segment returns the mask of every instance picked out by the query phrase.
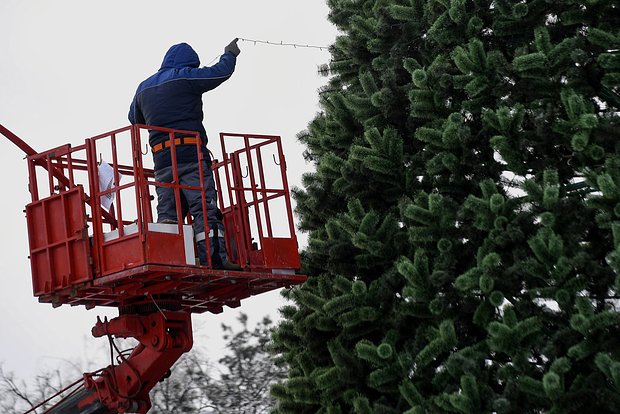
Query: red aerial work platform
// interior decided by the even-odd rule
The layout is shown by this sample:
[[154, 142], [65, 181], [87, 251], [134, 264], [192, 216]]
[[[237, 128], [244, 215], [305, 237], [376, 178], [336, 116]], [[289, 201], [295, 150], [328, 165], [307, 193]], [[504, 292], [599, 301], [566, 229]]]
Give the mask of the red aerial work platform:
[[[178, 358], [192, 347], [191, 313], [221, 312], [225, 306], [236, 308], [245, 297], [301, 283], [307, 278], [297, 273], [300, 263], [281, 142], [278, 136], [220, 133], [222, 159], [213, 161], [212, 166], [224, 223], [229, 260], [242, 266], [243, 271], [226, 271], [196, 264], [195, 239], [190, 217], [183, 217], [179, 207], [177, 224], [157, 224], [153, 214], [155, 186], [173, 188], [178, 206], [182, 206], [181, 189], [202, 191], [203, 217], [207, 217], [203, 187], [181, 187], [177, 181], [162, 183], [155, 181], [151, 158], [145, 156], [148, 151], [147, 131], [155, 129], [168, 133], [171, 148], [179, 135], [199, 138], [196, 133], [135, 124], [90, 138], [78, 146], [66, 145], [38, 153], [0, 124], [0, 132], [26, 152], [32, 201], [26, 207], [34, 295], [41, 301], [56, 306], [73, 305], [118, 307], [120, 316], [109, 321], [99, 321], [93, 329], [93, 336], [134, 337], [140, 344], [118, 366], [112, 365], [96, 373], [85, 374], [84, 391], [61, 404], [63, 413], [147, 412], [150, 407], [148, 393]], [[175, 151], [171, 151], [175, 178], [177, 174]], [[201, 144], [197, 138], [196, 151], [202, 161]]]

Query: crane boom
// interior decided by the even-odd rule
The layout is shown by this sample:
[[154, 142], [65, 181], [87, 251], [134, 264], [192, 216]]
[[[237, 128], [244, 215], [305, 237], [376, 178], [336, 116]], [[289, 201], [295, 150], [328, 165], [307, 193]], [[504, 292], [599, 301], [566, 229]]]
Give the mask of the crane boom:
[[37, 154], [37, 152], [24, 141], [15, 134], [9, 130], [0, 123], [0, 133], [12, 142], [19, 148], [28, 156]]

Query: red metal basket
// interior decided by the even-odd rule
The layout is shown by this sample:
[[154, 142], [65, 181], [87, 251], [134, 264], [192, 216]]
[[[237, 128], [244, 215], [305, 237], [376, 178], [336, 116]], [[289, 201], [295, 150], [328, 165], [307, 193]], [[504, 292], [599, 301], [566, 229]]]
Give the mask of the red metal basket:
[[[153, 169], [146, 166], [152, 161], [142, 153], [148, 130], [157, 129], [168, 133], [172, 149], [176, 134], [197, 135], [192, 132], [134, 125], [89, 138], [80, 146], [66, 145], [28, 156], [29, 186], [33, 201], [26, 206], [34, 294], [40, 301], [59, 305], [111, 306], [133, 311], [151, 301], [159, 306], [169, 298], [171, 305], [193, 313], [220, 312], [224, 306], [237, 307], [241, 299], [259, 293], [304, 282], [305, 276], [297, 274], [300, 262], [280, 137], [248, 134], [220, 134], [222, 160], [212, 163], [224, 223], [229, 258], [243, 267], [243, 271], [231, 272], [196, 265], [194, 239], [190, 216], [176, 224], [156, 223], [153, 219], [153, 187], [160, 186], [172, 187], [179, 207], [181, 188], [203, 191], [200, 187], [181, 187], [176, 183], [168, 184], [155, 182]], [[100, 183], [101, 167], [109, 164], [111, 175], [110, 186], [103, 188]], [[201, 160], [202, 154], [199, 141], [195, 146]], [[176, 160], [173, 154], [173, 169], [176, 177]], [[106, 208], [102, 204], [113, 199], [113, 203]], [[203, 192], [203, 211], [206, 205]]]

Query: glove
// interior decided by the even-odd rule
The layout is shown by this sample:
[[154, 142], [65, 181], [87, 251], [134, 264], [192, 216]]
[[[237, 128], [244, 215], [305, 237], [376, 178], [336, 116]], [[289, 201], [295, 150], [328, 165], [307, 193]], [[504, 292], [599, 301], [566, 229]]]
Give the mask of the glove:
[[240, 50], [238, 46], [237, 47], [238, 38], [235, 38], [232, 42], [225, 47], [224, 52], [231, 52], [235, 57], [239, 55], [240, 54]]

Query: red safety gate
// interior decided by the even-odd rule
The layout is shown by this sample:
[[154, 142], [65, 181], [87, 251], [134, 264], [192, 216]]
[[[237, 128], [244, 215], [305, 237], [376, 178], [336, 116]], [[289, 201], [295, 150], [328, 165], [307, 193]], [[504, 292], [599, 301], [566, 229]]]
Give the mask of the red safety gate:
[[[286, 173], [286, 167], [280, 137], [275, 136], [221, 133], [220, 139], [224, 160], [215, 164], [217, 188], [227, 188], [227, 193], [219, 191], [219, 204], [222, 208], [227, 235], [235, 235], [226, 240], [232, 242], [228, 247], [234, 262], [245, 263], [252, 269], [270, 269], [289, 274], [300, 267], [297, 242], [295, 233]], [[264, 158], [269, 162], [273, 159], [272, 169], [265, 169]], [[272, 219], [273, 210], [277, 210], [277, 221]]]
[[[300, 267], [284, 159], [280, 137], [248, 134], [220, 134], [222, 160], [212, 163], [224, 223], [229, 258], [244, 269], [236, 273], [196, 265], [194, 235], [190, 217], [182, 217], [179, 208], [177, 224], [158, 223], [154, 220], [155, 186], [173, 188], [177, 207], [181, 205], [181, 189], [201, 191], [202, 187], [181, 187], [176, 180], [169, 184], [155, 181], [151, 157], [147, 155], [147, 130], [157, 129], [168, 134], [170, 145], [174, 150], [180, 136], [197, 137], [197, 133], [135, 125], [87, 139], [79, 146], [66, 145], [28, 156], [29, 184], [32, 201], [26, 208], [34, 293], [40, 301], [59, 305], [112, 306], [129, 312], [138, 311], [150, 301], [160, 307], [169, 298], [170, 306], [195, 313], [221, 311], [224, 306], [238, 307], [240, 299], [270, 290], [303, 282], [306, 277], [295, 273]], [[171, 151], [174, 174], [177, 178], [175, 151]], [[200, 142], [196, 146], [199, 159], [203, 158]], [[203, 191], [203, 217], [207, 217]], [[208, 235], [208, 223], [204, 224]]]

